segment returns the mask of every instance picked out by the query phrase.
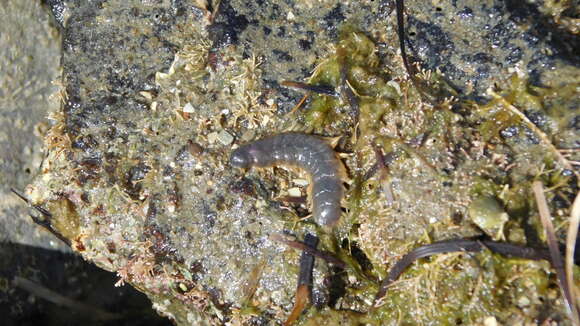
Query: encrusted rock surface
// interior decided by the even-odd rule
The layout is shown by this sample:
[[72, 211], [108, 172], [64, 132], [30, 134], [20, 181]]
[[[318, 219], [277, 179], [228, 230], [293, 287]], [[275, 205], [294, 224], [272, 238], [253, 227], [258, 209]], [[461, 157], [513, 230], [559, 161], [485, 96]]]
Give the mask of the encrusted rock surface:
[[[406, 318], [470, 324], [492, 317], [508, 323], [539, 318], [545, 299], [553, 305], [552, 318], [563, 318], [561, 302], [549, 287], [546, 264], [535, 262], [517, 263], [485, 253], [482, 264], [452, 256], [436, 262], [439, 273], [420, 264], [410, 272], [412, 285], [399, 287], [381, 309], [368, 313], [378, 282], [396, 259], [419, 243], [484, 234], [469, 219], [467, 211], [472, 198], [493, 197], [511, 218], [496, 236], [515, 242], [539, 244], [536, 218], [527, 183], [535, 177], [543, 179], [563, 206], [557, 220], [565, 221], [565, 212], [577, 189], [570, 162], [556, 149], [574, 144], [579, 130], [569, 127], [574, 115], [570, 110], [578, 70], [562, 52], [545, 60], [570, 73], [545, 88], [531, 88], [549, 66], [533, 62], [543, 54], [519, 39], [533, 32], [503, 33], [496, 52], [482, 51], [488, 35], [471, 46], [459, 45], [472, 31], [454, 35], [444, 17], [468, 20], [466, 27], [478, 29], [477, 15], [486, 15], [488, 8], [474, 4], [471, 13], [455, 5], [443, 8], [408, 0], [409, 42], [425, 68], [439, 69], [444, 75], [423, 71], [421, 78], [441, 77], [460, 90], [457, 100], [424, 101], [407, 78], [398, 51], [393, 1], [357, 2], [332, 1], [108, 1], [49, 1], [63, 28], [63, 106], [45, 140], [49, 153], [41, 174], [26, 191], [34, 203], [50, 209], [56, 229], [73, 241], [73, 249], [104, 269], [118, 272], [120, 283], [127, 282], [149, 295], [158, 311], [181, 324], [267, 324], [284, 322], [294, 302], [299, 253], [272, 240], [271, 235], [284, 233], [301, 238], [308, 231], [321, 237], [321, 247], [345, 260], [348, 268], [342, 272], [318, 259], [314, 271], [313, 306], [302, 319], [307, 324], [323, 319], [329, 324], [342, 320], [348, 324], [396, 320], [403, 309]], [[290, 130], [340, 138], [336, 149], [343, 152], [350, 179], [342, 222], [334, 232], [326, 233], [306, 218], [309, 206], [288, 200], [288, 188], [300, 187], [305, 194], [304, 176], [279, 168], [251, 172], [234, 170], [226, 163], [233, 147], [269, 134]], [[340, 97], [312, 93], [301, 107], [294, 110], [303, 93], [280, 86], [284, 79], [335, 88]], [[510, 18], [509, 5], [496, 5], [495, 31], [500, 30]], [[385, 153], [387, 166], [371, 174], [379, 152]], [[522, 58], [499, 64], [515, 51], [514, 44], [522, 47]], [[525, 310], [521, 313], [495, 305], [498, 299]], [[411, 311], [409, 301], [431, 300], [433, 309], [418, 303]], [[534, 282], [523, 282], [505, 275], [527, 274]], [[490, 56], [479, 65], [479, 50]], [[485, 104], [468, 102], [467, 98], [485, 99]], [[499, 85], [492, 94], [485, 91], [493, 84]], [[558, 93], [566, 94], [561, 101], [553, 100]], [[518, 107], [529, 115], [522, 121]], [[499, 286], [504, 292], [488, 295]]]

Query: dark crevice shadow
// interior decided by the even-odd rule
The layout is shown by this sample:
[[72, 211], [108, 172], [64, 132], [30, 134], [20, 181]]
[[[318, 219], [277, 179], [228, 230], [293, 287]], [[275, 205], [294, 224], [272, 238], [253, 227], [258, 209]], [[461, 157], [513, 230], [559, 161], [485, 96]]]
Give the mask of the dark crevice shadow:
[[124, 325], [129, 326], [152, 325], [171, 325], [170, 321], [157, 315], [146, 296], [127, 285], [120, 287], [113, 286], [117, 280], [115, 274], [100, 269], [84, 261], [81, 256], [25, 245], [0, 242], [0, 313], [2, 325], [60, 325]]

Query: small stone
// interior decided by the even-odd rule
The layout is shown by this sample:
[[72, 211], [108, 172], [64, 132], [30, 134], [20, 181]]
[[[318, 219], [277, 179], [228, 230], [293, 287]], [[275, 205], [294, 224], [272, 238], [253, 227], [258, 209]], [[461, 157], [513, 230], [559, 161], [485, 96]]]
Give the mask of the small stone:
[[517, 303], [519, 307], [526, 307], [530, 305], [530, 303], [531, 303], [529, 298], [525, 296], [520, 296], [522, 297], [518, 298]]
[[194, 109], [190, 102], [186, 103], [184, 107], [183, 108], [183, 112], [188, 113], [193, 113], [194, 111]]
[[515, 126], [510, 126], [500, 131], [500, 135], [504, 138], [511, 138], [517, 135], [518, 133], [518, 128]]
[[255, 204], [255, 207], [258, 208], [266, 207], [267, 205], [267, 203], [263, 200], [257, 200]]
[[218, 133], [216, 132], [212, 132], [207, 135], [208, 142], [213, 144], [214, 143], [217, 141], [218, 137]]
[[309, 181], [305, 179], [303, 179], [297, 178], [299, 179], [294, 179], [293, 182], [295, 185], [303, 187], [308, 185], [309, 183]]
[[176, 208], [175, 204], [169, 203], [166, 207], [168, 212], [170, 213], [174, 213], [176, 209]]
[[302, 195], [300, 188], [296, 187], [294, 187], [289, 189], [288, 188], [288, 192], [289, 196], [294, 197], [301, 197]]
[[200, 156], [203, 152], [203, 150], [202, 146], [195, 142], [189, 140], [187, 148], [190, 154], [196, 157]]
[[153, 99], [152, 98], [152, 94], [150, 92], [144, 91], [142, 91], [138, 93], [140, 94], [140, 95], [149, 100]]
[[224, 130], [222, 130], [218, 135], [218, 139], [220, 143], [224, 145], [228, 145], [232, 143], [234, 139], [233, 136], [226, 131]]
[[498, 324], [496, 318], [493, 316], [489, 316], [491, 317], [486, 317], [483, 324], [486, 326], [497, 326]]

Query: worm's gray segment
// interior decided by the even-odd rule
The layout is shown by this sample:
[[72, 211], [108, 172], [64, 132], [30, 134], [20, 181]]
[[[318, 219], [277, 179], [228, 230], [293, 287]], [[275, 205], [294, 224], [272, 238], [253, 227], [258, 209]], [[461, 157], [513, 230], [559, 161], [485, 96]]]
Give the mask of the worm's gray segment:
[[316, 222], [322, 225], [334, 225], [339, 219], [341, 214], [340, 203], [343, 193], [340, 171], [341, 162], [337, 159], [334, 151], [326, 142], [315, 136], [297, 133], [285, 133], [268, 137], [242, 146], [233, 152], [230, 161], [233, 166], [244, 168], [253, 166], [260, 167], [265, 167], [279, 164], [296, 166], [305, 170], [311, 175], [312, 183], [313, 214]]
[[[326, 176], [328, 177], [320, 178], [317, 180], [313, 178], [312, 200], [313, 202], [313, 214], [316, 222], [322, 225], [332, 225], [336, 223], [340, 217], [341, 213], [340, 204], [340, 199], [342, 196], [343, 188], [341, 180], [339, 178]], [[336, 199], [338, 194], [340, 194], [338, 201]]]

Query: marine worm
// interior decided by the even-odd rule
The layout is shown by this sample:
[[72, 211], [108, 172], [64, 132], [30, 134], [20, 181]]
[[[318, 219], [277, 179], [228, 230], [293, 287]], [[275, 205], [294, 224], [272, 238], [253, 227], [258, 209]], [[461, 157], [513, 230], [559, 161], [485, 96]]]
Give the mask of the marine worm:
[[325, 226], [334, 226], [338, 221], [341, 215], [341, 202], [344, 192], [342, 180], [345, 175], [344, 167], [331, 146], [324, 140], [316, 136], [298, 133], [284, 133], [271, 136], [243, 145], [235, 150], [231, 155], [230, 160], [231, 165], [238, 168], [265, 167], [280, 165], [293, 166], [304, 170], [309, 174], [311, 181], [311, 190], [310, 197], [312, 201], [313, 218], [317, 224]]

